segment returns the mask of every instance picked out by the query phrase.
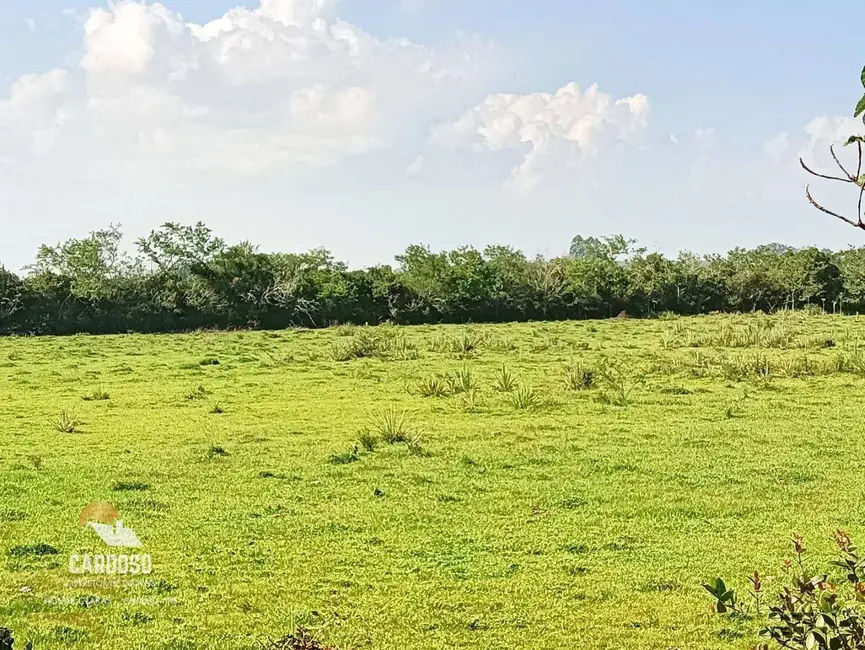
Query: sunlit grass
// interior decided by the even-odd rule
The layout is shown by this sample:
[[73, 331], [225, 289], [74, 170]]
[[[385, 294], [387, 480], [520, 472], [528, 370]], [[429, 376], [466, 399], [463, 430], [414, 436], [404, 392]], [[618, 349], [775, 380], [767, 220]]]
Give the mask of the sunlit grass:
[[[757, 640], [730, 623], [711, 617], [699, 583], [716, 576], [776, 575], [792, 531], [804, 534], [814, 554], [829, 553], [829, 533], [840, 526], [865, 539], [865, 523], [858, 514], [865, 482], [857, 470], [864, 422], [857, 397], [865, 388], [860, 337], [865, 319], [787, 315], [481, 326], [217, 333], [178, 335], [0, 339], [0, 623], [37, 648], [251, 649], [264, 637], [282, 638], [299, 626], [310, 627], [337, 648], [415, 649], [466, 648], [747, 648]], [[108, 552], [92, 531], [77, 527], [81, 508], [95, 500], [113, 503], [153, 557], [154, 574], [105, 586], [70, 583], [69, 554]]]

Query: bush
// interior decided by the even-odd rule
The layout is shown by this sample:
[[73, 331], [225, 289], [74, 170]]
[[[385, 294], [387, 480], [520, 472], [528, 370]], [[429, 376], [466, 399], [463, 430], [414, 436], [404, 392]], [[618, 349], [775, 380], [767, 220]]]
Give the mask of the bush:
[[[826, 572], [814, 571], [807, 567], [805, 542], [800, 535], [793, 535], [793, 557], [785, 561], [782, 567], [786, 583], [769, 606], [764, 609], [765, 592], [760, 574], [756, 571], [751, 578], [747, 593], [744, 597], [719, 578], [702, 585], [714, 600], [714, 609], [719, 614], [740, 620], [764, 619], [765, 623], [759, 634], [770, 641], [773, 647], [795, 650], [858, 650], [865, 647], [865, 614], [862, 609], [865, 598], [865, 562], [847, 532], [837, 530], [833, 536], [838, 555]], [[765, 644], [757, 648], [768, 650], [771, 645]]]

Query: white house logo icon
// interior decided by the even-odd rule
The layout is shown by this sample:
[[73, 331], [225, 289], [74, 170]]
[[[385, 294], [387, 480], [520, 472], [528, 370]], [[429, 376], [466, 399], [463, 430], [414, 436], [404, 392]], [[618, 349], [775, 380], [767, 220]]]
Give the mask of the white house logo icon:
[[87, 525], [93, 529], [97, 534], [108, 546], [113, 547], [140, 548], [142, 544], [140, 540], [132, 529], [124, 527], [122, 520], [117, 520], [114, 525], [90, 522]]
[[142, 546], [141, 541], [132, 529], [125, 527], [116, 508], [111, 504], [103, 502], [90, 503], [82, 512], [79, 521], [79, 526], [92, 528], [104, 543], [110, 547], [138, 548]]
[[[69, 558], [69, 572], [78, 575], [88, 574], [101, 575], [149, 575], [153, 570], [152, 557], [148, 554], [140, 554], [136, 552], [129, 554], [113, 551], [106, 554], [71, 554]], [[109, 548], [139, 548], [143, 543], [132, 529], [125, 527], [116, 507], [106, 502], [94, 502], [85, 507], [79, 516], [79, 529], [91, 528]]]

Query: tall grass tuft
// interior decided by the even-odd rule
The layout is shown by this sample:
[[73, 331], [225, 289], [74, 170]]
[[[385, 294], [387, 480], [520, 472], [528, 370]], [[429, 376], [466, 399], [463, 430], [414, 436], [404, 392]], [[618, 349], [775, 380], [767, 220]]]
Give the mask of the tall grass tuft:
[[374, 452], [378, 445], [379, 441], [378, 437], [373, 434], [369, 432], [362, 432], [359, 436], [359, 442], [366, 452]]
[[448, 387], [445, 379], [438, 375], [432, 375], [419, 379], [415, 387], [416, 393], [423, 397], [436, 398], [446, 397], [448, 393]]
[[205, 399], [207, 395], [207, 391], [201, 384], [195, 388], [185, 395], [185, 399], [188, 401], [195, 401]]
[[514, 392], [510, 394], [510, 402], [515, 409], [525, 411], [536, 409], [540, 404], [540, 397], [535, 389], [521, 384]]
[[390, 333], [381, 328], [376, 331], [370, 327], [361, 327], [356, 329], [356, 333], [348, 341], [337, 341], [332, 346], [330, 354], [332, 360], [339, 362], [350, 361], [356, 359], [384, 356], [387, 351]]
[[82, 423], [70, 409], [63, 409], [57, 417], [52, 422], [55, 430], [61, 433], [66, 433], [71, 434], [77, 432]]
[[449, 389], [452, 394], [458, 394], [467, 392], [477, 387], [470, 368], [464, 364], [460, 369], [451, 373], [447, 378]]
[[481, 405], [480, 392], [475, 388], [471, 388], [471, 389], [463, 393], [460, 398], [460, 405], [463, 411], [470, 413], [474, 413], [477, 412]]
[[840, 356], [839, 368], [841, 372], [862, 376], [865, 376], [865, 354], [858, 349], [841, 357]]
[[83, 401], [106, 401], [110, 400], [110, 395], [100, 387], [101, 388], [96, 389], [89, 394], [82, 397]]
[[420, 359], [420, 355], [417, 344], [403, 336], [395, 337], [388, 342], [385, 352], [391, 358], [400, 361], [408, 361]]
[[594, 387], [595, 381], [595, 375], [594, 371], [588, 369], [579, 363], [566, 365], [564, 379], [566, 388], [571, 391], [584, 391], [589, 390]]
[[412, 433], [413, 426], [408, 411], [398, 411], [392, 407], [373, 414], [371, 420], [371, 427], [381, 440], [388, 444], [395, 444], [407, 441]]
[[506, 393], [510, 393], [514, 391], [518, 384], [518, 379], [516, 375], [507, 368], [504, 364], [500, 369], [496, 371], [494, 378], [494, 388], [497, 392]]

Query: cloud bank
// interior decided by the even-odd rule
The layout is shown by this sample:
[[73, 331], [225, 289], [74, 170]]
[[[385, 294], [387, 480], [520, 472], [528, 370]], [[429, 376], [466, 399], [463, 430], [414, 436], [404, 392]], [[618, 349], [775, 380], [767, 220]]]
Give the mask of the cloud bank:
[[21, 77], [0, 104], [0, 161], [17, 168], [22, 159], [59, 158], [81, 162], [81, 172], [96, 176], [144, 164], [255, 175], [269, 169], [298, 165], [328, 169], [350, 159], [385, 151], [399, 151], [412, 174], [422, 173], [424, 164], [413, 163], [427, 138], [446, 149], [493, 153], [514, 149], [525, 154], [506, 182], [523, 190], [533, 189], [546, 171], [569, 167], [618, 143], [630, 142], [648, 125], [649, 101], [644, 94], [616, 100], [593, 85], [584, 92], [573, 82], [553, 93], [493, 94], [466, 111], [466, 100], [494, 76], [497, 65], [494, 44], [474, 36], [434, 49], [403, 38], [381, 40], [337, 16], [334, 0], [262, 0], [257, 9], [234, 9], [203, 25], [187, 23], [181, 15], [161, 4], [124, 0], [104, 8], [92, 9], [84, 22], [81, 50], [77, 65]]
[[465, 93], [492, 65], [490, 44], [471, 38], [436, 50], [402, 39], [380, 40], [335, 16], [333, 0], [264, 0], [256, 10], [236, 9], [205, 25], [188, 24], [181, 15], [161, 5], [129, 1], [91, 10], [83, 28], [82, 50], [78, 66], [23, 77], [11, 88], [8, 100], [0, 102], [0, 138], [6, 156], [67, 154], [93, 160], [162, 154], [174, 163], [200, 168], [221, 167], [235, 172], [254, 173], [281, 163], [331, 167], [344, 159], [395, 146], [407, 120], [424, 121]]

